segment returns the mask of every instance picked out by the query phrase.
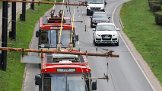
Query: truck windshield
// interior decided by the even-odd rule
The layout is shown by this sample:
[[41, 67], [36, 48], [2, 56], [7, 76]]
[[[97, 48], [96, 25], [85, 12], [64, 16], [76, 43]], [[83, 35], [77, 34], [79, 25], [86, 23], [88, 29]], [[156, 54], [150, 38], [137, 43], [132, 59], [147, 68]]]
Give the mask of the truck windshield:
[[[40, 41], [39, 45], [42, 47], [49, 48], [55, 48], [57, 46], [59, 37], [58, 38], [60, 31], [61, 30], [46, 30], [48, 31], [43, 31], [41, 32]], [[63, 47], [68, 47], [69, 43], [70, 43], [70, 39], [71, 31], [69, 30], [62, 30], [61, 39], [62, 48]]]
[[47, 54], [47, 62], [50, 63], [59, 62], [63, 60], [68, 60], [74, 62], [84, 62], [85, 58], [84, 59], [82, 55], [65, 54]]
[[54, 74], [49, 78], [45, 78], [44, 81], [45, 79], [44, 84], [44, 90], [42, 91], [86, 91], [86, 88], [85, 90], [86, 86], [85, 81], [82, 75], [83, 74], [65, 74], [67, 75], [63, 74]]

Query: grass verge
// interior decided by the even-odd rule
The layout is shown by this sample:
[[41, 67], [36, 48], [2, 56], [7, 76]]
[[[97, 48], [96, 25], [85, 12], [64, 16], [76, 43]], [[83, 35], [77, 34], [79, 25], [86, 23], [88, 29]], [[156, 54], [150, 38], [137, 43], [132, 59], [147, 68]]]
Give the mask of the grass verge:
[[0, 10], [2, 7], [2, 2], [0, 2]]
[[162, 60], [161, 62], [162, 56], [162, 27], [155, 24], [154, 17], [153, 13], [149, 10], [148, 4], [148, 0], [131, 0], [131, 1], [123, 5], [120, 15], [124, 26], [124, 31], [133, 43], [137, 49], [151, 68], [153, 72], [156, 76], [162, 85], [162, 69], [161, 71], [162, 65]]
[[[35, 9], [34, 11], [29, 9], [26, 13], [26, 21], [24, 22], [18, 20], [17, 23], [17, 32], [16, 41], [14, 41], [8, 40], [8, 45], [9, 47], [13, 47], [28, 48], [30, 42], [33, 35], [34, 28], [36, 23], [39, 19], [39, 17], [43, 16], [46, 11], [53, 6], [51, 5], [45, 5], [41, 4], [40, 6], [36, 5], [35, 4]], [[21, 91], [22, 84], [23, 78], [24, 68], [24, 64], [20, 63], [20, 59], [21, 53], [13, 52], [8, 52], [8, 56], [7, 60], [8, 60], [7, 70], [6, 72], [0, 71], [0, 91]]]

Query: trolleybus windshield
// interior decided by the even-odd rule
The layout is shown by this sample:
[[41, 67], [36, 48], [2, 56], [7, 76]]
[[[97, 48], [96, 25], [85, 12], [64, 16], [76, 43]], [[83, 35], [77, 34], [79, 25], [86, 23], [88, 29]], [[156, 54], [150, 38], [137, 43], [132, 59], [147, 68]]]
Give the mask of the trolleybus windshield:
[[44, 79], [43, 86], [43, 91], [87, 91], [86, 88], [86, 86], [85, 79], [84, 79], [82, 74], [53, 74], [49, 77], [45, 77]]

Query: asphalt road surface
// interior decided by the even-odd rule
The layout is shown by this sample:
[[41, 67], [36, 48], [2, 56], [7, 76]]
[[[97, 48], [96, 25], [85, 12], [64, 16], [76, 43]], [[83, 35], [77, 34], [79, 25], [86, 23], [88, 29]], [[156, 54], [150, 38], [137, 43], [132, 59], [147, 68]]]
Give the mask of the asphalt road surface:
[[[90, 17], [86, 15], [86, 7], [77, 7], [79, 8], [72, 6], [74, 7], [70, 7], [71, 15], [69, 12], [65, 12], [66, 16], [71, 16], [72, 12], [76, 11], [75, 12], [75, 20], [81, 20], [84, 22], [82, 23], [75, 23], [76, 27], [76, 31], [79, 35], [79, 44], [77, 44], [77, 48], [79, 48], [83, 51], [87, 50], [89, 52], [96, 52], [96, 47], [98, 52], [104, 53], [108, 50], [114, 50], [115, 52], [113, 53], [118, 54], [121, 56], [118, 58], [114, 58], [94, 57], [88, 57], [89, 64], [92, 70], [92, 76], [97, 77], [103, 77], [104, 73], [106, 74], [108, 73], [109, 78], [108, 82], [107, 80], [99, 80], [97, 81], [98, 85], [97, 87], [97, 91], [154, 91], [148, 80], [146, 78], [140, 68], [137, 64], [134, 58], [129, 51], [129, 50], [126, 45], [121, 36], [119, 42], [120, 40], [119, 46], [113, 46], [109, 45], [99, 46], [97, 47], [93, 45], [93, 32], [91, 27], [90, 29]], [[34, 81], [34, 76], [40, 72], [38, 66], [39, 65], [27, 64], [26, 67], [26, 74], [23, 87], [23, 91], [38, 91], [38, 86], [35, 86]], [[122, 0], [107, 0], [106, 12], [110, 17], [111, 15], [111, 22], [114, 22], [116, 26], [120, 28], [122, 32], [122, 30], [121, 26], [120, 26], [118, 13], [119, 9], [118, 7], [123, 3], [126, 1]], [[33, 41], [31, 43], [31, 48], [37, 48], [37, 38], [33, 37]], [[86, 25], [87, 29], [86, 33], [84, 27], [84, 26]], [[61, 8], [59, 7], [61, 6], [57, 7], [55, 8]], [[70, 0], [71, 3], [72, 0]], [[119, 33], [120, 35], [120, 30]]]

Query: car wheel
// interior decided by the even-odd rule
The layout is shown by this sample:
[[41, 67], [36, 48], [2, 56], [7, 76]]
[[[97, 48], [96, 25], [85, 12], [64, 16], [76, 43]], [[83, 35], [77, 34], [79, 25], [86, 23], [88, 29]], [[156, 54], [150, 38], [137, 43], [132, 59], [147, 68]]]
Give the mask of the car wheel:
[[115, 46], [119, 46], [119, 40], [116, 44], [115, 42]]
[[94, 28], [93, 24], [91, 22], [91, 28]]
[[97, 46], [98, 45], [95, 41], [94, 39], [93, 41], [94, 45]]

